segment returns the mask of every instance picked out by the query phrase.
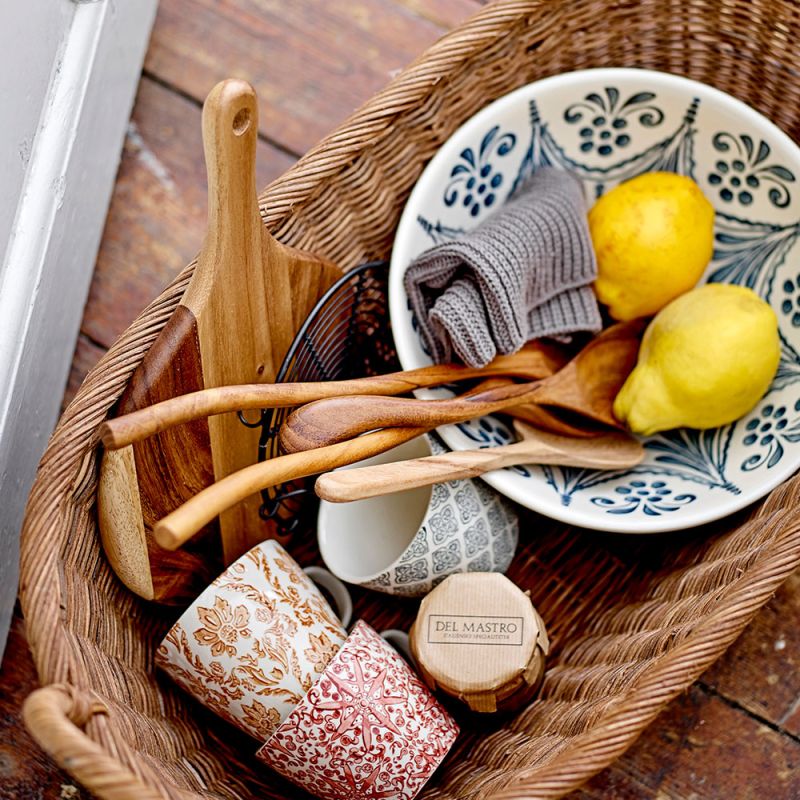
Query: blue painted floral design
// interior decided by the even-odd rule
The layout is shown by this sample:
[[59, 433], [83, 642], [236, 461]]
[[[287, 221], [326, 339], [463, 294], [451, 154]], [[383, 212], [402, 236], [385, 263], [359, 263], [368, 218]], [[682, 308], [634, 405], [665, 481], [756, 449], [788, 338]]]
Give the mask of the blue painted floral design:
[[644, 442], [646, 448], [655, 454], [650, 463], [630, 470], [614, 471], [601, 471], [564, 467], [542, 466], [547, 484], [559, 494], [563, 506], [569, 506], [574, 495], [588, 489], [629, 475], [672, 476], [702, 484], [710, 488], [720, 488], [737, 495], [742, 491], [726, 477], [727, 454], [734, 425], [706, 431], [684, 429], [668, 432], [651, 437]]
[[510, 429], [494, 417], [483, 417], [472, 423], [459, 423], [458, 428], [481, 447], [486, 447], [506, 445], [514, 442], [515, 438]]
[[785, 296], [781, 304], [781, 310], [783, 314], [790, 317], [793, 327], [800, 327], [800, 274], [793, 280], [784, 280], [782, 287]]
[[752, 137], [747, 134], [736, 136], [727, 132], [718, 132], [712, 139], [713, 146], [718, 152], [728, 154], [730, 158], [722, 158], [717, 160], [712, 171], [708, 175], [708, 180], [711, 185], [717, 187], [719, 196], [726, 204], [735, 200], [746, 206], [752, 204], [755, 192], [765, 186], [769, 187], [768, 198], [775, 207], [784, 208], [790, 204], [791, 196], [786, 184], [796, 182], [795, 174], [785, 166], [763, 163], [770, 157], [771, 149], [767, 142], [761, 140], [757, 147]]
[[679, 429], [659, 434], [648, 439], [644, 443], [647, 450], [655, 454], [654, 463], [641, 470], [654, 474], [672, 475], [702, 484], [711, 488], [721, 488], [733, 494], [741, 494], [740, 488], [730, 481], [726, 476], [728, 452], [735, 424], [708, 430]]
[[694, 177], [695, 164], [693, 154], [695, 130], [694, 124], [700, 101], [695, 98], [687, 109], [679, 126], [664, 139], [642, 152], [605, 167], [583, 164], [569, 157], [551, 134], [548, 124], [541, 119], [536, 102], [531, 100], [529, 106], [531, 133], [530, 141], [512, 188], [511, 195], [538, 169], [545, 166], [558, 166], [572, 173], [594, 189], [595, 196], [599, 197], [607, 186], [615, 184], [649, 171], [668, 171]]
[[[463, 434], [474, 442], [481, 448], [506, 445], [515, 442], [516, 438], [510, 429], [498, 419], [488, 415], [472, 422], [458, 423], [457, 427]], [[506, 468], [526, 477], [530, 477], [532, 473], [526, 467], [519, 465]]]
[[484, 552], [481, 556], [468, 563], [467, 572], [487, 572], [491, 571], [492, 561], [491, 563], [491, 558], [488, 552]]
[[443, 547], [436, 550], [432, 553], [433, 571], [436, 575], [448, 570], [457, 568], [462, 557], [460, 541], [456, 540], [449, 543]]
[[[488, 527], [484, 519], [479, 519], [474, 525], [466, 529], [464, 533], [465, 547], [465, 553], [468, 558], [472, 558], [475, 554], [480, 552], [488, 547], [490, 542], [489, 531]], [[485, 554], [488, 559], [488, 551]]]
[[565, 467], [557, 467], [545, 465], [542, 468], [547, 484], [559, 495], [561, 503], [564, 507], [568, 507], [571, 503], [574, 495], [591, 487], [628, 475], [631, 471], [626, 470], [620, 471], [603, 471]]
[[755, 222], [717, 212], [715, 220], [715, 241], [712, 261], [714, 268], [709, 278], [709, 282], [722, 282], [739, 284], [752, 289], [763, 296], [768, 297], [769, 284], [800, 235], [800, 222], [789, 225], [777, 225]]
[[417, 222], [432, 240], [434, 244], [439, 244], [443, 242], [452, 240], [465, 233], [465, 229], [461, 227], [452, 227], [444, 225], [438, 219], [435, 223], [427, 219], [423, 215], [418, 215]]
[[[745, 447], [754, 448], [758, 451], [743, 461], [740, 467], [745, 471], [751, 471], [765, 465], [769, 469], [777, 465], [784, 454], [784, 442], [800, 442], [800, 419], [796, 418], [790, 422], [787, 416], [787, 409], [785, 405], [769, 403], [761, 408], [760, 412], [745, 424], [746, 433], [742, 441]], [[794, 413], [800, 412], [800, 399], [794, 403]]]
[[508, 155], [516, 144], [516, 136], [509, 132], [499, 135], [499, 126], [494, 126], [486, 133], [481, 142], [477, 153], [471, 148], [465, 148], [460, 155], [460, 161], [451, 169], [450, 180], [444, 192], [444, 204], [449, 207], [460, 201], [473, 217], [477, 217], [482, 208], [489, 208], [498, 200], [498, 193], [504, 182], [503, 174], [493, 164], [491, 159], [495, 156], [502, 157]]
[[410, 583], [428, 578], [428, 567], [426, 559], [419, 559], [413, 563], [398, 565], [395, 571], [395, 580], [399, 583]]
[[423, 557], [428, 553], [429, 549], [427, 538], [427, 530], [424, 525], [417, 533], [402, 558], [401, 563], [411, 562]]
[[583, 100], [569, 106], [564, 113], [564, 120], [569, 124], [584, 124], [579, 133], [581, 140], [580, 148], [581, 152], [588, 153], [596, 150], [597, 154], [603, 157], [610, 157], [616, 148], [624, 148], [630, 144], [631, 138], [627, 130], [632, 118], [638, 119], [639, 124], [648, 127], [655, 127], [664, 120], [664, 113], [650, 102], [657, 96], [652, 92], [645, 91], [637, 93], [622, 102], [619, 90], [614, 87], [605, 87], [604, 94], [593, 92], [585, 96]]
[[779, 337], [781, 341], [781, 354], [778, 369], [772, 383], [771, 389], [775, 391], [779, 390], [800, 379], [800, 356], [790, 344], [786, 340], [783, 334], [779, 330]]
[[[497, 537], [493, 540], [492, 547], [492, 552], [496, 570], [505, 572], [512, 560], [518, 543], [518, 526], [505, 526], [506, 532], [504, 536]], [[509, 510], [506, 516], [507, 520], [514, 512]]]
[[458, 531], [458, 525], [452, 505], [448, 505], [438, 513], [431, 515], [428, 523], [431, 530], [433, 543], [437, 545], [446, 541], [454, 536]]
[[687, 493], [675, 494], [662, 479], [650, 482], [638, 479], [631, 481], [625, 485], [614, 487], [615, 498], [600, 496], [591, 498], [591, 502], [610, 514], [628, 514], [638, 510], [649, 516], [659, 516], [663, 513], [672, 512], [696, 500], [696, 495]]
[[[625, 89], [619, 83], [568, 97], [556, 110], [571, 131], [568, 148], [553, 133], [552, 119], [541, 115], [536, 99], [528, 99], [529, 133], [514, 132], [523, 144], [509, 143], [512, 158], [499, 158], [505, 122], [489, 130], [477, 147], [478, 137], [446, 164], [443, 199], [416, 219], [428, 242], [436, 244], [456, 238], [473, 225], [463, 220], [481, 217], [487, 207], [482, 198], [493, 193], [493, 208], [508, 199], [537, 170], [547, 165], [566, 170], [581, 180], [589, 195], [597, 197], [619, 183], [651, 170], [670, 171], [704, 181], [708, 195], [716, 206], [714, 253], [707, 280], [748, 286], [773, 305], [780, 318], [781, 359], [771, 392], [759, 409], [734, 424], [706, 431], [684, 429], [660, 433], [645, 440], [647, 460], [633, 469], [609, 472], [554, 466], [511, 468], [514, 472], [530, 480], [532, 491], [541, 492], [542, 478], [564, 507], [576, 502], [593, 507], [597, 519], [630, 519], [632, 525], [661, 517], [664, 524], [681, 507], [697, 508], [712, 489], [713, 498], [752, 493], [753, 477], [746, 474], [759, 468], [781, 474], [795, 455], [791, 443], [800, 441], [800, 401], [784, 389], [800, 385], [800, 347], [795, 340], [800, 333], [800, 273], [793, 261], [800, 237], [800, 220], [772, 213], [771, 209], [793, 209], [795, 173], [781, 163], [771, 139], [749, 132], [708, 130], [709, 113], [698, 119], [701, 100], [689, 96], [681, 119], [648, 87]], [[490, 417], [458, 425], [464, 447], [491, 447], [510, 443], [516, 437], [503, 420]], [[705, 154], [711, 153], [700, 175], [695, 157], [699, 141]], [[649, 129], [646, 150], [641, 144], [642, 127]]]

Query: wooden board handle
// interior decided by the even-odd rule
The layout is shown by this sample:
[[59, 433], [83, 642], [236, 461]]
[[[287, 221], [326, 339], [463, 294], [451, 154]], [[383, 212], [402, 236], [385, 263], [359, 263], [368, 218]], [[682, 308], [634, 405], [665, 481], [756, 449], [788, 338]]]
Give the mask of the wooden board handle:
[[261, 270], [261, 238], [264, 232], [257, 201], [256, 174], [256, 147], [258, 128], [258, 107], [254, 89], [244, 80], [231, 79], [217, 83], [204, 102], [202, 118], [203, 140], [208, 186], [208, 224], [200, 257], [204, 267], [197, 270], [183, 301], [189, 308], [204, 307], [210, 292], [220, 290], [235, 298], [237, 292], [226, 289], [227, 281], [248, 281]]

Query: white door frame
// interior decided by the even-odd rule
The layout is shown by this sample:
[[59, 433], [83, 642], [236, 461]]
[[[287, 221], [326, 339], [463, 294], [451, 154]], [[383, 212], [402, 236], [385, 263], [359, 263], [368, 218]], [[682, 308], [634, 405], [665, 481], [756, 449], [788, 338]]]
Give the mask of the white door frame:
[[[28, 159], [10, 230], [0, 230], [0, 350], [0, 657], [3, 650], [16, 594], [19, 535], [24, 506], [38, 463], [58, 414], [115, 179], [125, 133], [158, 0], [57, 0], [64, 33], [53, 52], [40, 52], [28, 41], [3, 41], [3, 17], [16, 12], [0, 9], [0, 68], [7, 74], [18, 74], [26, 68], [24, 57], [51, 60], [44, 97], [19, 96], [15, 102], [42, 104], [35, 131], [20, 131], [20, 156]], [[14, 100], [4, 96], [0, 111], [0, 137], [9, 138], [15, 119]], [[53, 0], [28, 0], [21, 5], [31, 14], [36, 7], [46, 7], [54, 14]]]

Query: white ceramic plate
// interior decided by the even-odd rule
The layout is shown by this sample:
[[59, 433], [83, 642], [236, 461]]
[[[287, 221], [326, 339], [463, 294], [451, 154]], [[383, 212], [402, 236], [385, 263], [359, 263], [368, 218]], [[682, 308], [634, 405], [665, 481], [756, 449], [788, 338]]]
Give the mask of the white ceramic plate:
[[[715, 253], [704, 280], [747, 285], [771, 304], [778, 316], [782, 347], [780, 367], [768, 393], [753, 411], [732, 425], [706, 431], [682, 429], [646, 438], [646, 462], [632, 470], [609, 472], [553, 467], [522, 467], [500, 470], [485, 477], [492, 486], [522, 505], [565, 522], [599, 530], [645, 533], [685, 528], [718, 519], [758, 499], [794, 472], [800, 463], [800, 245], [800, 150], [786, 135], [754, 110], [720, 91], [681, 77], [635, 69], [596, 69], [560, 75], [528, 85], [496, 101], [465, 123], [432, 159], [409, 198], [397, 232], [390, 273], [390, 311], [396, 346], [405, 370], [430, 364], [418, 337], [402, 283], [403, 273], [413, 258], [427, 248], [476, 225], [505, 201], [517, 182], [539, 166], [551, 164], [570, 171], [582, 180], [589, 203], [618, 183], [646, 171], [666, 170], [692, 176], [716, 208]], [[507, 426], [497, 417], [441, 428], [442, 437], [455, 451], [506, 443], [513, 438]], [[441, 388], [418, 393], [425, 397], [447, 397], [451, 392]]]

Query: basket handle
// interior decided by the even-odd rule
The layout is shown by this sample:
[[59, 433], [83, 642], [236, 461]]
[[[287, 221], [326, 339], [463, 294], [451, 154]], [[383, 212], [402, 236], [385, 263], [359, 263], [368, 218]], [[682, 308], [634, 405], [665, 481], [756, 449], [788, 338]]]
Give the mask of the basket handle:
[[81, 730], [93, 715], [109, 713], [105, 705], [67, 684], [53, 684], [33, 691], [24, 701], [22, 713], [25, 724], [37, 744], [84, 787], [104, 800], [164, 800], [164, 795], [145, 784]]

